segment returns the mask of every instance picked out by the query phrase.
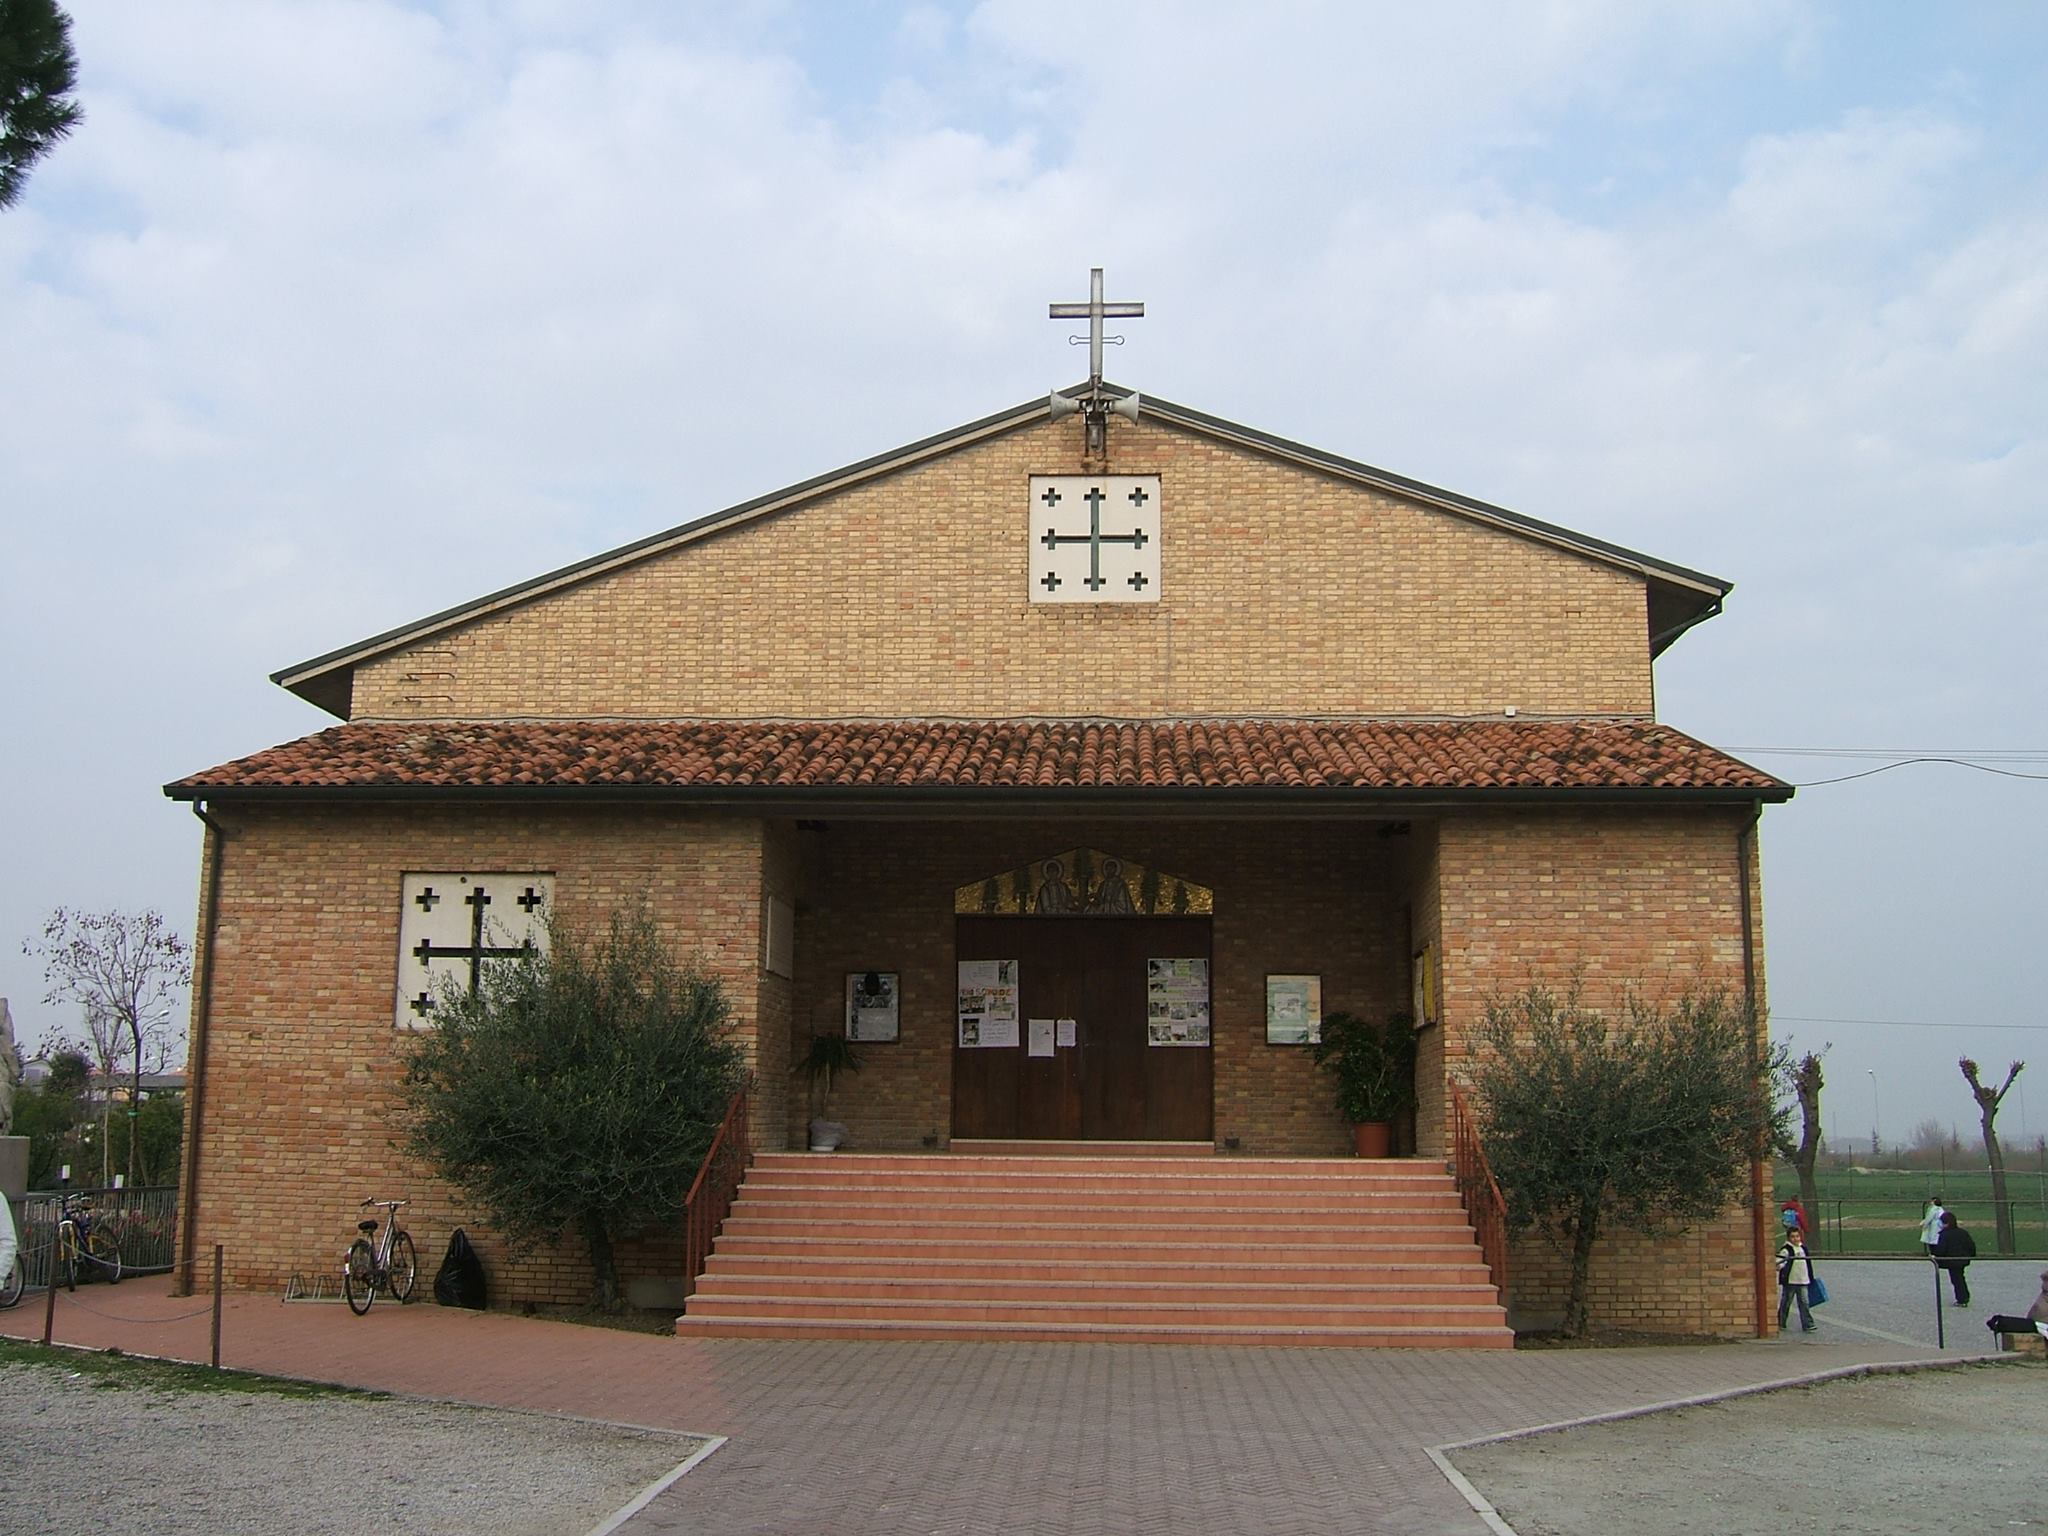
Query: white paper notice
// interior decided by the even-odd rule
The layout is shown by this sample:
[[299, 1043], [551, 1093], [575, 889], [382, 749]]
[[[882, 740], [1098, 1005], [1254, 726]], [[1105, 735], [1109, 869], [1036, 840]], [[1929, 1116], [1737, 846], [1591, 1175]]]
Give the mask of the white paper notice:
[[1027, 1056], [1051, 1058], [1055, 1053], [1055, 1021], [1049, 1018], [1033, 1018], [1028, 1021]]
[[1060, 1048], [1074, 1048], [1077, 1044], [1077, 1021], [1070, 1018], [1056, 1020], [1056, 1045]]

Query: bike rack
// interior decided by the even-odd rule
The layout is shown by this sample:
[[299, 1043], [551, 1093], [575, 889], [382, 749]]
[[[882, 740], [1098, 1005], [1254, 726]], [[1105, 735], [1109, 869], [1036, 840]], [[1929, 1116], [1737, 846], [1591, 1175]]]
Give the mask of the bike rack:
[[287, 1303], [304, 1302], [342, 1303], [344, 1299], [338, 1277], [318, 1273], [309, 1281], [303, 1273], [295, 1272], [286, 1283], [281, 1300]]

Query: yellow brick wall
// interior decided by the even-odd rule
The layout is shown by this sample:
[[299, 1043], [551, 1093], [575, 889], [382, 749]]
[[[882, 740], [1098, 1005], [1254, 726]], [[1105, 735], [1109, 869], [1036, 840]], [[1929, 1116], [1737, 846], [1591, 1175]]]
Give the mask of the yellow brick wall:
[[[589, 1282], [581, 1245], [515, 1257], [472, 1208], [403, 1156], [398, 1069], [405, 1037], [392, 1027], [400, 875], [408, 869], [553, 870], [563, 915], [587, 924], [643, 894], [673, 946], [700, 955], [726, 983], [759, 1074], [758, 1144], [795, 1145], [805, 1116], [787, 1062], [809, 1031], [839, 1026], [845, 973], [873, 968], [901, 973], [902, 1041], [869, 1049], [867, 1068], [837, 1085], [834, 1109], [863, 1147], [908, 1148], [950, 1131], [954, 985], [953, 889], [1077, 845], [1092, 846], [1213, 888], [1214, 1134], [1253, 1154], [1339, 1155], [1347, 1144], [1330, 1087], [1303, 1051], [1264, 1043], [1264, 976], [1277, 971], [1322, 974], [1325, 1007], [1379, 1016], [1408, 1002], [1408, 953], [1436, 935], [1443, 948], [1446, 1026], [1423, 1037], [1421, 1147], [1441, 1156], [1442, 1073], [1464, 1071], [1463, 1047], [1490, 994], [1585, 972], [1589, 1000], [1611, 1002], [1625, 982], [1674, 989], [1700, 979], [1740, 982], [1734, 816], [1657, 812], [1472, 813], [1397, 829], [1380, 822], [767, 822], [653, 810], [308, 808], [229, 808], [210, 1026], [205, 1041], [207, 1103], [196, 1167], [197, 1250], [223, 1241], [235, 1284], [273, 1287], [294, 1271], [332, 1272], [362, 1196], [390, 1191], [416, 1200], [408, 1218], [430, 1268], [458, 1223], [479, 1243], [498, 1301], [579, 1299]], [[1746, 1217], [1734, 1214], [1697, 1234], [1653, 1246], [1619, 1235], [1603, 1251], [1594, 1317], [1603, 1324], [1740, 1334], [1751, 1320]], [[760, 970], [762, 894], [786, 895], [796, 906], [796, 976], [785, 982]], [[1524, 1243], [1516, 1256], [1516, 1294], [1523, 1307], [1550, 1305], [1560, 1276], [1541, 1245]], [[626, 1252], [629, 1273], [675, 1274], [680, 1245], [665, 1241]]]
[[[1617, 1009], [1631, 987], [1649, 1000], [1668, 1000], [1690, 987], [1723, 987], [1739, 998], [1744, 984], [1741, 881], [1750, 881], [1752, 934], [1757, 934], [1759, 892], [1753, 846], [1745, 863], [1739, 845], [1747, 811], [1680, 813], [1651, 811], [1481, 812], [1445, 820], [1438, 842], [1446, 1022], [1441, 1048], [1447, 1073], [1469, 1080], [1468, 1052], [1490, 997], [1511, 995], [1536, 982], [1561, 992], [1578, 980], [1588, 1005]], [[1755, 1327], [1753, 1212], [1734, 1208], [1717, 1221], [1681, 1237], [1654, 1241], [1624, 1233], [1609, 1234], [1596, 1255], [1590, 1317], [1596, 1325], [1738, 1336]], [[1537, 1311], [1562, 1308], [1563, 1259], [1532, 1237], [1516, 1245], [1513, 1267], [1517, 1305]], [[1761, 1004], [1761, 942], [1755, 960]]]
[[[779, 1086], [786, 1012], [776, 1014], [771, 1045], [755, 1052], [762, 988], [759, 968], [763, 830], [758, 822], [624, 811], [495, 815], [450, 809], [232, 807], [214, 813], [227, 827], [210, 1017], [204, 1040], [206, 1101], [199, 1153], [185, 1162], [196, 1178], [195, 1252], [223, 1243], [228, 1277], [239, 1287], [271, 1288], [297, 1272], [336, 1276], [363, 1197], [411, 1198], [405, 1217], [430, 1281], [453, 1227], [464, 1226], [486, 1264], [494, 1302], [585, 1300], [590, 1285], [585, 1249], [573, 1233], [559, 1250], [513, 1254], [476, 1209], [404, 1156], [400, 1068], [407, 1035], [394, 1027], [400, 875], [406, 870], [554, 870], [558, 910], [575, 925], [600, 926], [612, 910], [643, 896], [673, 949], [702, 960], [724, 983], [749, 1054]], [[623, 1249], [623, 1271], [672, 1276], [680, 1269], [680, 1241]], [[769, 1126], [780, 1129], [780, 1100], [767, 1105]]]
[[1079, 427], [1072, 421], [1027, 427], [492, 616], [357, 669], [354, 718], [637, 717], [1143, 716], [1258, 713], [1411, 715], [1522, 712], [1646, 714], [1653, 708], [1642, 579], [1465, 519], [1151, 422], [1115, 425], [1110, 470], [1162, 476], [1162, 602], [1142, 606], [1031, 605], [1027, 597], [1027, 476], [1079, 472]]

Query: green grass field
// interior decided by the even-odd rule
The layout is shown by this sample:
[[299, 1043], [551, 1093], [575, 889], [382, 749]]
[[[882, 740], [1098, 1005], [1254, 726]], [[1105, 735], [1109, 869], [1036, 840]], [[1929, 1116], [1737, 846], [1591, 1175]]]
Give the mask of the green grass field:
[[[1996, 1256], [1994, 1212], [1989, 1171], [1867, 1170], [1817, 1169], [1818, 1207], [1807, 1211], [1816, 1228], [1818, 1252], [1909, 1256], [1919, 1254], [1919, 1220], [1927, 1196], [1935, 1191], [1977, 1242], [1981, 1257]], [[2007, 1197], [2013, 1202], [2018, 1252], [2023, 1255], [2048, 1255], [2048, 1177], [2037, 1171], [2007, 1171]], [[1798, 1196], [1798, 1177], [1789, 1164], [1778, 1163], [1775, 1172], [1775, 1194], [1778, 1201]]]

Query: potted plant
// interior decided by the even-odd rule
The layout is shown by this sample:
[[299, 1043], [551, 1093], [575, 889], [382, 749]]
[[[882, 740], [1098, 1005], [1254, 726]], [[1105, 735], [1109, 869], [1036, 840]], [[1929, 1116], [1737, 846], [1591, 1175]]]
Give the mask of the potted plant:
[[1359, 1156], [1385, 1157], [1390, 1150], [1392, 1120], [1403, 1110], [1414, 1106], [1417, 1036], [1411, 1014], [1393, 1013], [1383, 1025], [1376, 1025], [1345, 1011], [1324, 1016], [1320, 1041], [1311, 1045], [1313, 1061], [1337, 1080], [1337, 1108], [1353, 1126], [1355, 1150]]
[[846, 1127], [830, 1120], [830, 1101], [834, 1076], [838, 1074], [858, 1072], [864, 1064], [859, 1048], [842, 1033], [826, 1033], [812, 1035], [807, 1052], [793, 1064], [792, 1074], [804, 1076], [813, 1091], [821, 1090], [818, 1111], [809, 1124], [809, 1146], [812, 1151], [834, 1151], [847, 1137]]

